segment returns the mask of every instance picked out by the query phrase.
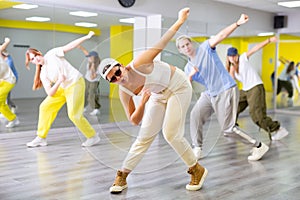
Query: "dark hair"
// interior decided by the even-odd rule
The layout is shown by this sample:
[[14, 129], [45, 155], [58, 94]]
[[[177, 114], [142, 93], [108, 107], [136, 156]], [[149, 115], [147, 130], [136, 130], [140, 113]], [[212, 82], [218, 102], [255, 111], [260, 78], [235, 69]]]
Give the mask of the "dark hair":
[[288, 66], [286, 72], [288, 74], [295, 69], [294, 61], [291, 61]]

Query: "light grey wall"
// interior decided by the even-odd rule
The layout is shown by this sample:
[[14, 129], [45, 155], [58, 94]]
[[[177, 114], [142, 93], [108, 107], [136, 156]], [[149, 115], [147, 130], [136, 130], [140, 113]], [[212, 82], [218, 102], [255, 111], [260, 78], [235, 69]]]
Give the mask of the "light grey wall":
[[[46, 31], [26, 30], [20, 29], [0, 28], [0, 38], [1, 44], [5, 37], [9, 37], [12, 41], [8, 47], [9, 52], [13, 58], [15, 66], [17, 69], [19, 76], [19, 80], [15, 87], [12, 91], [11, 96], [14, 99], [26, 98], [45, 97], [46, 94], [43, 88], [36, 91], [32, 91], [32, 86], [35, 70], [35, 66], [31, 64], [30, 67], [32, 68], [28, 71], [25, 67], [25, 53], [27, 49], [26, 47], [13, 47], [16, 45], [27, 45], [31, 47], [40, 50], [44, 54], [52, 48], [64, 45], [73, 40], [77, 38], [83, 36], [78, 34], [66, 33], [50, 31]], [[101, 58], [108, 57], [110, 45], [109, 44], [109, 30], [102, 30], [102, 33], [100, 37], [96, 36], [85, 42], [82, 45], [89, 50], [96, 50], [99, 54]], [[77, 69], [84, 74], [85, 73], [87, 60], [79, 49], [74, 49], [66, 54], [66, 59]], [[103, 80], [101, 80], [101, 95], [108, 96], [109, 92], [109, 85]]]

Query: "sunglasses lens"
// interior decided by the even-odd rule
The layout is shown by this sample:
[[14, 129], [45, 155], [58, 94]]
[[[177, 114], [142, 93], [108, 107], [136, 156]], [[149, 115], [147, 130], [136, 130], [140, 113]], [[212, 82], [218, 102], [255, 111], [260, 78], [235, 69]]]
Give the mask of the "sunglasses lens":
[[112, 83], [117, 81], [117, 80], [116, 76], [112, 76], [109, 82], [113, 82]]
[[120, 76], [122, 73], [121, 69], [119, 69], [115, 72], [115, 76]]

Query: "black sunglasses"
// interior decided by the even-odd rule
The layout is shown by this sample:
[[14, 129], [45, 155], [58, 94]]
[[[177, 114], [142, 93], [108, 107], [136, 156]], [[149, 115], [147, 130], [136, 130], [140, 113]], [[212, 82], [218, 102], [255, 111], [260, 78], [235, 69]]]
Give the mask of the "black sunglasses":
[[121, 69], [120, 68], [121, 64], [117, 64], [113, 67], [117, 67], [115, 66], [119, 67], [118, 70], [116, 70], [114, 74], [110, 79], [111, 80], [106, 79], [111, 83], [113, 83], [117, 81], [117, 77], [120, 77], [122, 73]]

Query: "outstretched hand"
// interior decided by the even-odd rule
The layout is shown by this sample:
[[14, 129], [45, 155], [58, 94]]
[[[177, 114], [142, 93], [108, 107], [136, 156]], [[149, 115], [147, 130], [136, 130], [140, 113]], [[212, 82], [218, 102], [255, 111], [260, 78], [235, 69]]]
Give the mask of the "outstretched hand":
[[92, 31], [89, 31], [88, 35], [87, 35], [89, 39], [94, 35], [96, 34]]
[[268, 39], [270, 40], [268, 41], [273, 42], [277, 42], [277, 40], [278, 40], [276, 36], [274, 36]]
[[5, 43], [9, 43], [10, 42], [10, 38], [6, 37], [5, 37], [4, 41]]
[[178, 20], [182, 21], [182, 22], [186, 21], [186, 20], [188, 17], [190, 12], [190, 8], [187, 7], [182, 9], [178, 12]]
[[249, 19], [249, 17], [247, 15], [243, 14], [239, 17], [241, 18], [236, 22], [238, 24], [236, 25], [241, 25], [246, 23]]

